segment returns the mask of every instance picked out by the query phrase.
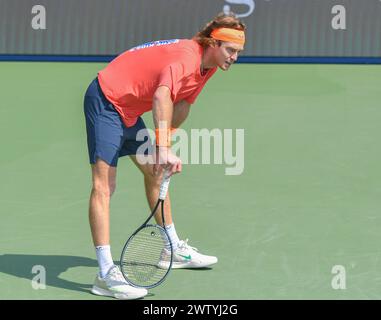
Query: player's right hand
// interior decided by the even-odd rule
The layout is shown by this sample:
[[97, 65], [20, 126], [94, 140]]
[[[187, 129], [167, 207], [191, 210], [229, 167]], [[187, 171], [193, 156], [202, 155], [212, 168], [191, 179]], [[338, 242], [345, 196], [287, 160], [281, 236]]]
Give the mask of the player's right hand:
[[156, 147], [156, 154], [154, 168], [154, 174], [161, 174], [162, 170], [164, 169], [168, 171], [170, 176], [174, 174], [179, 173], [182, 171], [182, 163], [181, 159], [174, 154], [172, 152], [170, 148], [171, 147], [163, 147], [159, 146], [161, 147]]

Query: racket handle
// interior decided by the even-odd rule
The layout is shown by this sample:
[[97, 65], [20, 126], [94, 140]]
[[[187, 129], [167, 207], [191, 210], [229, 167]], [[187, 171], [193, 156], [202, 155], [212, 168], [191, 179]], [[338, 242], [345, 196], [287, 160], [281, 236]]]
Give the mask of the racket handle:
[[163, 179], [161, 183], [160, 188], [159, 199], [161, 200], [165, 200], [168, 191], [170, 180], [169, 172], [166, 170], [165, 170], [163, 175]]

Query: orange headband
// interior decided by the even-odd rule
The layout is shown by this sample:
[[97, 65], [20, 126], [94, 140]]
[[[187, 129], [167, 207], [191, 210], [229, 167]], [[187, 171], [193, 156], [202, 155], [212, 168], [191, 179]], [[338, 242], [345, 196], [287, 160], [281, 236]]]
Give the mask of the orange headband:
[[211, 36], [214, 39], [223, 41], [232, 42], [237, 44], [244, 45], [245, 41], [245, 36], [244, 31], [230, 28], [219, 28], [212, 31]]

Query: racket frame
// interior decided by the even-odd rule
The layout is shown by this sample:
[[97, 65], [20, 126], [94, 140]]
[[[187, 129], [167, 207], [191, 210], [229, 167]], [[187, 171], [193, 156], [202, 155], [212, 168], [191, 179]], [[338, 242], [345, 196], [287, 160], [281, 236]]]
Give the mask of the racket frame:
[[[159, 198], [154, 208], [149, 216], [145, 221], [129, 238], [126, 242], [123, 248], [120, 259], [120, 269], [126, 281], [131, 285], [135, 287], [141, 287], [149, 289], [157, 286], [161, 284], [165, 280], [169, 273], [171, 269], [173, 261], [173, 246], [171, 240], [167, 231], [165, 227], [164, 208], [164, 203], [169, 185], [170, 177], [165, 170], [162, 182], [160, 187], [160, 191]], [[123, 264], [123, 258], [129, 243], [135, 236], [135, 235], [145, 227], [155, 227], [161, 230], [166, 236], [170, 246], [170, 264], [168, 269], [164, 276], [160, 280], [153, 284], [149, 285], [138, 285], [132, 282], [128, 278], [124, 271]], [[161, 210], [161, 214], [163, 226], [157, 224], [153, 225], [148, 223], [152, 218], [155, 214], [159, 206], [160, 204]]]

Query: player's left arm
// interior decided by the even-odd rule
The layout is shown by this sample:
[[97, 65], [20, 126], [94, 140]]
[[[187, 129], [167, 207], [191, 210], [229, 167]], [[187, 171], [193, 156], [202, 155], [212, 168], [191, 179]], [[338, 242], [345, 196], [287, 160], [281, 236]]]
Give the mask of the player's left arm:
[[187, 100], [182, 100], [175, 104], [173, 110], [172, 123], [171, 127], [174, 128], [179, 128], [181, 124], [185, 121], [189, 114], [191, 104], [186, 101]]

